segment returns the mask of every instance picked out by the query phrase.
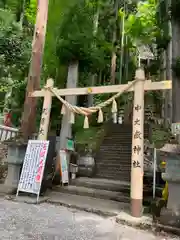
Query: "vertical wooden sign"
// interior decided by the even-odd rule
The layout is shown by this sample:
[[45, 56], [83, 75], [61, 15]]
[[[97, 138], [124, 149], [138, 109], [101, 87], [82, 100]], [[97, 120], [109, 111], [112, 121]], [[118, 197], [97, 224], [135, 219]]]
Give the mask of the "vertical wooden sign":
[[42, 113], [40, 126], [38, 138], [40, 140], [46, 140], [47, 138], [49, 125], [51, 109], [52, 101], [52, 94], [49, 90], [48, 88], [50, 88], [54, 86], [54, 81], [52, 79], [48, 79], [47, 82], [45, 89], [46, 89], [45, 95], [44, 98], [43, 108]]
[[142, 209], [143, 189], [143, 177], [144, 155], [144, 85], [145, 75], [143, 70], [139, 68], [136, 72], [136, 79], [138, 79], [139, 80], [135, 83], [134, 90], [134, 97], [133, 118], [133, 123], [132, 144], [132, 148], [131, 169], [131, 212], [133, 217], [141, 217], [142, 213]]

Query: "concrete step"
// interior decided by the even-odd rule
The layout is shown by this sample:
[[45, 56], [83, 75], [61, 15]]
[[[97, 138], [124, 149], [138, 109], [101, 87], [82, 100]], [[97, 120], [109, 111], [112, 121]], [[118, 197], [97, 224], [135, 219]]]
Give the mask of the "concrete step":
[[111, 164], [117, 164], [123, 166], [131, 166], [131, 162], [130, 159], [127, 158], [122, 160], [121, 158], [118, 158], [114, 156], [112, 157], [107, 157], [97, 156], [96, 159], [96, 164], [102, 163], [106, 165]]
[[104, 153], [105, 153], [109, 156], [113, 155], [117, 156], [121, 155], [125, 155], [125, 154], [129, 156], [130, 155], [132, 151], [130, 147], [129, 149], [116, 146], [111, 147], [105, 146], [104, 145], [100, 147], [100, 151], [99, 152], [105, 155]]
[[120, 165], [116, 164], [110, 164], [112, 163], [104, 165], [99, 163], [99, 164], [96, 165], [96, 169], [101, 170], [99, 171], [110, 173], [108, 172], [117, 173], [121, 173], [123, 172], [127, 174], [130, 173], [131, 170], [131, 166], [129, 166], [131, 165], [127, 166], [123, 167], [125, 166], [118, 164]]
[[119, 173], [121, 175], [130, 175], [130, 168], [128, 169], [123, 169], [122, 167], [120, 168], [121, 167], [117, 168], [111, 168], [110, 170], [105, 168], [102, 168], [97, 166], [96, 170], [100, 173], [102, 172], [103, 173], [107, 173], [107, 174], [111, 173], [114, 174], [112, 173], [117, 174]]
[[118, 215], [121, 211], [127, 211], [130, 207], [128, 203], [122, 203], [115, 201], [104, 199], [105, 200], [90, 197], [86, 196], [82, 196], [64, 193], [58, 192], [51, 192], [48, 197], [50, 198], [46, 201], [48, 202], [76, 209], [95, 213], [104, 216], [108, 216], [110, 217]]
[[112, 180], [105, 178], [93, 178], [81, 177], [74, 180], [73, 180], [71, 184], [78, 186], [86, 187], [96, 189], [111, 191], [119, 192], [124, 191], [129, 192], [130, 186], [130, 182], [116, 180]]
[[115, 143], [121, 144], [125, 144], [123, 145], [127, 144], [131, 144], [132, 142], [132, 138], [128, 138], [121, 136], [120, 138], [119, 136], [115, 137], [112, 136], [111, 138], [104, 138], [103, 142], [101, 143], [103, 144], [108, 143], [117, 144]]
[[121, 202], [129, 203], [130, 199], [129, 200], [129, 195], [128, 191], [127, 193], [111, 191], [98, 189], [92, 188], [82, 187], [80, 186], [71, 185], [67, 186], [59, 186], [53, 189], [54, 191], [59, 192], [70, 194], [83, 196], [87, 196], [102, 199], [106, 199]]
[[130, 183], [130, 176], [127, 176], [127, 173], [126, 175], [120, 174], [104, 173], [102, 171], [101, 173], [97, 172], [96, 175], [97, 178], [104, 178], [114, 180], [123, 181], [127, 181], [127, 182], [129, 181]]
[[120, 159], [116, 159], [112, 158], [114, 159], [109, 159], [109, 161], [106, 160], [108, 159], [102, 159], [102, 160], [98, 162], [97, 160], [96, 165], [97, 166], [102, 167], [106, 169], [107, 169], [108, 166], [108, 170], [111, 170], [113, 168], [116, 170], [117, 167], [119, 171], [119, 168], [123, 170], [123, 168], [125, 169], [129, 169], [129, 166], [131, 169], [131, 162], [121, 162]]
[[124, 167], [129, 166], [127, 167], [131, 166], [131, 162], [128, 158], [127, 161], [125, 158], [122, 162], [121, 158], [118, 158], [114, 156], [112, 157], [105, 157], [103, 158], [102, 156], [98, 156], [97, 158], [96, 156], [96, 165], [101, 164], [103, 165], [104, 163], [104, 167], [115, 164], [115, 165], [122, 166], [126, 166]]

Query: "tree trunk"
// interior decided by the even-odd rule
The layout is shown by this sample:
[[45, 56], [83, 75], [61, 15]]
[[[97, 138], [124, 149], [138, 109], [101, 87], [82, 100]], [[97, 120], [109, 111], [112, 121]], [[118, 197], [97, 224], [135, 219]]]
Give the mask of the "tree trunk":
[[112, 41], [113, 47], [112, 55], [111, 60], [111, 84], [115, 84], [116, 76], [116, 61], [117, 57], [116, 52], [116, 48], [115, 44], [116, 46], [117, 36], [117, 25], [118, 13], [119, 1], [117, 0], [115, 0], [115, 21], [116, 19], [114, 26]]
[[[65, 149], [66, 147], [67, 138], [71, 138], [72, 136], [72, 127], [70, 121], [70, 113], [71, 112], [67, 111], [67, 114], [63, 115], [61, 126], [60, 137], [60, 149]], [[66, 88], [76, 88], [78, 83], [78, 62], [73, 62], [69, 64], [68, 70], [68, 74]], [[70, 104], [75, 105], [76, 105], [77, 101], [77, 96], [67, 96], [66, 99]]]
[[[123, 69], [123, 60], [125, 55], [124, 48], [124, 44], [125, 40], [127, 45], [127, 37], [125, 37], [124, 26], [125, 28], [125, 21], [126, 7], [125, 0], [124, 2], [124, 14], [122, 18], [121, 19], [120, 25], [121, 27], [121, 46], [120, 59], [119, 74], [119, 82], [121, 85], [122, 81], [122, 77], [123, 73], [122, 75]], [[129, 70], [126, 70], [127, 66], [125, 63], [125, 70], [127, 75], [127, 71]]]
[[[99, 18], [100, 10], [99, 4], [98, 3], [97, 10], [97, 11], [95, 15], [94, 16], [94, 24], [93, 35], [96, 36], [97, 34], [99, 22]], [[93, 106], [94, 98], [95, 97], [91, 94], [89, 95], [88, 96], [88, 107], [89, 107]], [[90, 83], [91, 81], [91, 86], [94, 86], [96, 82], [96, 76], [97, 78], [96, 74], [94, 74], [91, 76], [91, 80]]]
[[40, 88], [40, 83], [41, 69], [43, 56], [45, 39], [47, 22], [48, 14], [48, 6], [49, 0], [39, 0], [38, 3], [38, 8], [36, 20], [36, 24], [34, 33], [34, 37], [32, 45], [32, 51], [31, 62], [28, 79], [27, 87], [26, 92], [26, 96], [24, 106], [24, 110], [22, 118], [21, 130], [22, 136], [24, 140], [28, 140], [32, 135], [35, 130], [36, 122], [36, 108], [37, 102], [36, 98], [31, 98], [29, 97], [29, 93]]
[[[168, 45], [168, 47], [166, 51], [166, 79], [168, 80], [172, 80], [172, 29], [171, 22], [169, 19], [168, 23], [169, 37], [170, 35], [171, 39]], [[167, 121], [166, 122], [167, 127], [172, 121], [172, 90], [166, 90], [164, 94], [165, 98], [165, 116]], [[166, 7], [166, 11], [168, 12], [171, 5], [171, 0], [167, 0]]]
[[[173, 123], [177, 123], [180, 122], [180, 109], [179, 105], [180, 101], [180, 78], [176, 76], [177, 75], [173, 72], [172, 90], [172, 121]], [[172, 52], [173, 60], [176, 61], [180, 56], [180, 27], [178, 23], [174, 21], [172, 21]]]
[[[171, 40], [168, 46], [168, 48], [166, 54], [166, 79], [168, 80], [172, 80], [172, 40]], [[167, 116], [168, 122], [171, 123], [172, 121], [172, 90], [168, 90], [166, 91], [165, 92], [165, 107], [166, 105], [165, 110], [168, 112], [165, 112], [165, 116]]]
[[[160, 81], [164, 81], [166, 78], [166, 53], [164, 50], [161, 54], [161, 59], [160, 74]], [[167, 121], [167, 106], [166, 95], [166, 91], [163, 91], [162, 93], [163, 97], [162, 112], [162, 117], [164, 121], [165, 124]]]
[[117, 58], [115, 50], [113, 50], [111, 60], [111, 84], [115, 84], [116, 76], [116, 60]]

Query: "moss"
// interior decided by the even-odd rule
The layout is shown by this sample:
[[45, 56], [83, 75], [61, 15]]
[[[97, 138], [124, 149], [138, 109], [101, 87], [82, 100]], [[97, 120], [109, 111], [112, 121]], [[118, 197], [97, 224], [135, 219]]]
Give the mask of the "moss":
[[156, 147], [157, 148], [158, 148], [162, 147], [165, 143], [169, 142], [170, 138], [171, 138], [171, 134], [169, 130], [170, 129], [167, 129], [163, 128], [158, 125], [154, 126], [153, 125], [152, 137], [152, 141]]
[[89, 149], [96, 150], [97, 146], [99, 143], [99, 139], [104, 130], [103, 127], [91, 127], [88, 129], [82, 129], [81, 131], [79, 130], [76, 134], [75, 138], [76, 144], [83, 145], [89, 146], [88, 147]]

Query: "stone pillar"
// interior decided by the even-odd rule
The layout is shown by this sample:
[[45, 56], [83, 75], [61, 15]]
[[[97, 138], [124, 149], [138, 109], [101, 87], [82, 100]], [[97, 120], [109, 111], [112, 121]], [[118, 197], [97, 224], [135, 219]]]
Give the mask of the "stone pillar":
[[167, 208], [173, 212], [173, 214], [177, 215], [177, 213], [180, 217], [180, 200], [179, 202], [180, 196], [180, 146], [175, 144], [167, 144], [160, 150], [165, 150], [166, 154], [167, 154], [166, 161], [166, 166], [165, 173], [162, 174], [163, 181], [164, 180], [168, 182], [168, 186], [169, 194]]
[[12, 145], [8, 146], [8, 154], [7, 158], [8, 166], [8, 171], [7, 176], [4, 183], [6, 188], [7, 188], [7, 192], [15, 192], [18, 186], [20, 175], [20, 171], [25, 155], [27, 145], [26, 144], [22, 145], [18, 145], [15, 143], [13, 144], [12, 142]]
[[143, 199], [143, 182], [144, 150], [144, 88], [145, 74], [143, 69], [139, 68], [136, 72], [136, 80], [139, 80], [135, 83], [134, 88], [134, 99], [133, 114], [133, 118], [132, 147], [131, 169], [131, 213], [133, 217], [141, 217], [143, 210], [143, 205], [142, 207]]

